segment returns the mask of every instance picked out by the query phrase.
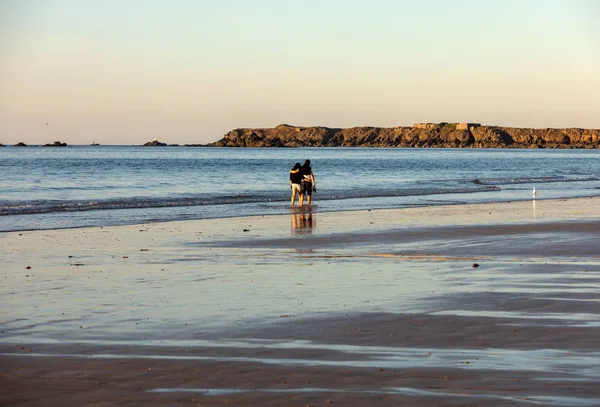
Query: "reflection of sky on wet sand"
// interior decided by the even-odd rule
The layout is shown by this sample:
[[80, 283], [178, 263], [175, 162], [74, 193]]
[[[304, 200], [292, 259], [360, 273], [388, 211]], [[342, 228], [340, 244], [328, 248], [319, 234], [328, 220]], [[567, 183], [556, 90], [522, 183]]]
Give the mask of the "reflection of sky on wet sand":
[[[377, 368], [446, 368], [467, 371], [534, 371], [537, 379], [561, 381], [565, 377], [587, 383], [600, 379], [600, 355], [591, 344], [586, 350], [565, 350], [570, 344], [557, 344], [558, 349], [504, 349], [491, 343], [486, 349], [402, 346], [376, 346], [265, 338], [260, 333], [252, 339], [240, 337], [245, 331], [264, 332], [262, 327], [301, 323], [311, 317], [375, 312], [400, 313], [423, 312], [430, 316], [484, 319], [495, 326], [536, 327], [540, 332], [575, 329], [594, 334], [600, 323], [597, 298], [600, 293], [600, 263], [584, 245], [589, 233], [525, 230], [518, 234], [456, 234], [458, 227], [443, 235], [440, 228], [415, 230], [407, 227], [398, 239], [385, 227], [368, 229], [373, 222], [383, 224], [387, 220], [382, 212], [373, 217], [319, 213], [318, 229], [315, 214], [303, 209], [274, 219], [248, 218], [194, 223], [192, 228], [179, 223], [135, 227], [36, 232], [1, 236], [0, 256], [4, 261], [0, 322], [4, 331], [0, 344], [47, 344], [50, 354], [38, 345], [29, 357], [63, 356], [76, 358], [221, 361], [289, 366], [305, 366]], [[527, 395], [541, 405], [595, 405], [596, 399], [575, 396], [564, 403], [566, 395], [549, 392]], [[514, 396], [506, 391], [491, 391], [482, 397], [501, 398]], [[579, 240], [569, 247], [563, 237], [575, 235]], [[397, 390], [376, 387], [362, 390], [383, 393]], [[197, 354], [180, 354], [181, 347], [193, 347]], [[348, 223], [361, 222], [361, 228], [347, 232]], [[322, 352], [322, 356], [306, 357], [308, 350]], [[530, 217], [530, 202], [522, 212]], [[271, 354], [256, 354], [266, 348]], [[222, 348], [219, 356], [210, 352]]]
[[213, 396], [232, 395], [248, 393], [297, 393], [332, 394], [338, 393], [351, 394], [395, 395], [440, 397], [449, 398], [468, 399], [472, 398], [494, 400], [509, 401], [513, 403], [538, 405], [545, 404], [551, 406], [562, 405], [587, 407], [588, 406], [599, 406], [600, 398], [589, 398], [573, 396], [535, 396], [522, 397], [494, 394], [489, 391], [471, 391], [471, 393], [455, 392], [444, 390], [428, 390], [406, 387], [384, 387], [379, 389], [371, 388], [360, 389], [304, 387], [306, 388], [278, 389], [251, 389], [213, 388], [160, 388], [149, 390], [154, 393], [200, 393], [204, 396]]
[[[291, 213], [291, 231], [320, 230], [301, 239], [290, 238], [291, 246], [252, 246], [262, 238], [259, 220], [251, 218], [252, 224], [235, 224], [231, 232], [224, 228], [222, 236], [250, 243], [245, 247], [194, 246], [178, 243], [180, 229], [174, 225], [154, 225], [149, 233], [146, 227], [136, 227], [135, 235], [119, 235], [119, 229], [85, 229], [67, 232], [78, 236], [44, 253], [30, 271], [12, 266], [10, 262], [30, 262], [31, 252], [20, 249], [17, 242], [7, 258], [8, 269], [0, 290], [3, 302], [0, 318], [7, 335], [18, 338], [27, 335], [53, 336], [59, 338], [133, 336], [156, 338], [168, 333], [193, 329], [206, 332], [273, 322], [285, 315], [289, 318], [305, 318], [324, 313], [369, 311], [386, 312], [412, 312], [432, 310], [477, 311], [504, 311], [477, 303], [474, 308], [465, 301], [443, 307], [438, 304], [452, 298], [465, 298], [466, 294], [507, 293], [531, 298], [534, 304], [542, 297], [564, 297], [580, 308], [578, 312], [590, 314], [585, 323], [593, 325], [600, 319], [591, 302], [577, 301], [600, 293], [597, 259], [582, 257], [531, 258], [457, 257], [426, 254], [441, 251], [453, 254], [471, 240], [450, 239], [413, 242], [409, 239], [402, 241], [371, 240], [368, 233], [351, 235], [356, 240], [365, 240], [361, 245], [328, 244], [316, 222], [315, 213]], [[201, 242], [220, 241], [200, 228], [194, 230], [193, 237]], [[320, 235], [322, 244], [294, 247], [296, 240], [313, 240]], [[39, 233], [46, 242], [56, 241], [59, 232]], [[294, 223], [297, 215], [312, 215], [312, 223]], [[504, 236], [486, 238], [488, 246], [501, 242]], [[471, 268], [474, 261], [482, 264], [481, 268]], [[391, 257], [380, 253], [395, 253]]]
[[[284, 392], [288, 394], [309, 393], [334, 393], [339, 392], [377, 394], [401, 394], [413, 396], [442, 396], [453, 399], [476, 398], [516, 401], [526, 400], [530, 404], [596, 406], [600, 401], [593, 390], [594, 384], [600, 377], [600, 352], [566, 352], [562, 349], [537, 349], [521, 350], [488, 348], [482, 349], [424, 347], [366, 346], [316, 342], [303, 340], [275, 340], [255, 338], [251, 340], [213, 340], [121, 341], [94, 340], [56, 341], [62, 346], [80, 346], [85, 345], [100, 346], [103, 351], [97, 352], [86, 350], [76, 353], [67, 348], [67, 352], [33, 353], [2, 353], [6, 357], [16, 356], [31, 358], [61, 358], [93, 360], [142, 360], [146, 361], [247, 363], [295, 368], [344, 368], [398, 370], [417, 368], [448, 372], [456, 369], [474, 372], [482, 371], [491, 381], [496, 373], [499, 379], [508, 373], [511, 378], [517, 375], [532, 375], [532, 380], [543, 381], [555, 386], [567, 382], [580, 387], [577, 394], [568, 394], [542, 387], [533, 388], [526, 393], [526, 398], [515, 397], [514, 388], [492, 387], [483, 386], [466, 390], [455, 385], [451, 387], [418, 388], [371, 384], [347, 387], [303, 387], [292, 384], [283, 389], [276, 386], [263, 385], [258, 388], [239, 387], [203, 388], [184, 386], [151, 388], [147, 391], [159, 393], [180, 392], [201, 393], [205, 396], [231, 395], [252, 392]], [[289, 350], [317, 350], [321, 352], [308, 358], [302, 357], [303, 353], [289, 354]], [[22, 343], [51, 343], [55, 341], [31, 338]], [[240, 349], [251, 350], [258, 352], [247, 356], [240, 355]], [[195, 354], [182, 354], [181, 349], [195, 349]]]
[[[282, 339], [278, 340], [255, 338], [250, 340], [234, 339], [204, 340], [200, 339], [180, 340], [147, 340], [139, 341], [94, 339], [84, 340], [65, 340], [57, 341], [45, 338], [24, 338], [22, 344], [46, 344], [99, 346], [105, 349], [101, 352], [64, 353], [19, 353], [22, 355], [33, 357], [46, 357], [55, 356], [97, 359], [127, 359], [198, 360], [244, 362], [292, 366], [370, 367], [374, 368], [399, 369], [419, 367], [451, 368], [483, 370], [528, 371], [545, 372], [549, 378], [575, 368], [573, 375], [582, 379], [600, 379], [600, 352], [588, 351], [566, 351], [562, 349], [506, 349], [488, 348], [484, 349], [355, 345], [331, 343], [322, 343], [306, 340]], [[266, 356], [227, 356], [227, 349], [239, 349], [260, 351], [273, 350]], [[306, 358], [289, 354], [287, 350], [316, 350], [323, 351], [320, 357], [313, 356]], [[206, 354], [181, 355], [177, 348], [193, 348]], [[135, 345], [135, 352], [130, 352], [125, 346]], [[212, 349], [222, 349], [216, 356]], [[11, 342], [1, 338], [0, 343]], [[4, 355], [20, 354], [6, 353]]]

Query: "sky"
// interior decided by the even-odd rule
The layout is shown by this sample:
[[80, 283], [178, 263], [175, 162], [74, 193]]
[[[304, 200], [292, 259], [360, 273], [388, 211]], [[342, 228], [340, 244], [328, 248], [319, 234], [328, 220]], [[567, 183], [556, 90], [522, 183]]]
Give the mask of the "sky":
[[283, 123], [299, 126], [351, 127], [358, 126], [408, 126], [417, 122], [467, 122], [516, 127], [567, 127], [600, 128], [600, 15], [600, 1], [590, 0], [470, 0], [363, 0], [0, 0], [0, 144], [41, 144], [58, 140], [72, 144], [142, 144], [155, 138], [166, 143], [206, 143], [218, 140], [231, 129], [243, 127], [273, 127]]

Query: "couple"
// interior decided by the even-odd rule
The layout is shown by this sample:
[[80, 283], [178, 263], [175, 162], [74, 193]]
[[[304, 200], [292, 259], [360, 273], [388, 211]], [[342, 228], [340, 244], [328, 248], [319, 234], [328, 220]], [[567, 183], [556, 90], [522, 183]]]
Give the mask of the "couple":
[[299, 205], [302, 206], [304, 202], [304, 197], [306, 194], [308, 203], [310, 206], [312, 192], [316, 192], [316, 182], [310, 164], [310, 160], [306, 160], [304, 164], [296, 163], [294, 167], [290, 171], [290, 186], [292, 190], [291, 203], [292, 207], [294, 205], [296, 194], [299, 193]]

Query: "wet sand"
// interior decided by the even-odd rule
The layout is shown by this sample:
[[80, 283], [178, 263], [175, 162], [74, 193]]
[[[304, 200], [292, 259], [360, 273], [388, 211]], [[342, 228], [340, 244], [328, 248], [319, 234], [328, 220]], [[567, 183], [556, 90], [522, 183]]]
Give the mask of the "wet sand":
[[64, 406], [161, 405], [215, 406], [219, 405], [294, 406], [319, 405], [512, 406], [521, 405], [600, 406], [600, 233], [600, 198], [337, 213], [317, 213], [297, 208], [287, 216], [256, 217], [101, 228], [0, 233], [0, 258], [2, 262], [0, 361], [0, 405]]

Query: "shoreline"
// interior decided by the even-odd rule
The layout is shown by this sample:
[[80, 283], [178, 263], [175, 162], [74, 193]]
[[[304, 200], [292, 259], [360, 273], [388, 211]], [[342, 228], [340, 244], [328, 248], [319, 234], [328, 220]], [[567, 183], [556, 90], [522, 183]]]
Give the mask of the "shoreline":
[[[507, 202], [532, 198], [533, 186], [538, 188], [538, 202], [548, 199], [582, 197], [600, 194], [600, 177], [596, 176], [600, 167], [596, 152], [573, 151], [493, 150], [412, 151], [405, 149], [360, 150], [315, 148], [294, 151], [261, 149], [250, 151], [226, 149], [194, 151], [144, 150], [137, 148], [82, 147], [69, 152], [65, 150], [32, 151], [24, 156], [15, 150], [6, 154], [7, 186], [0, 209], [0, 231], [49, 230], [127, 224], [143, 224], [147, 222], [289, 213], [288, 167], [300, 156], [309, 157], [317, 164], [316, 170], [322, 181], [314, 202], [318, 212], [395, 208], [485, 202]], [[248, 189], [238, 174], [243, 173], [246, 160], [256, 166], [266, 179]], [[344, 166], [355, 167], [352, 171], [361, 182], [352, 181], [345, 174]], [[206, 165], [215, 166], [205, 179], [198, 169]], [[558, 173], [552, 169], [561, 167], [566, 170]], [[532, 162], [540, 164], [530, 168]]]
[[[377, 207], [369, 209], [327, 210], [320, 210], [318, 202], [311, 206], [306, 205], [302, 207], [298, 206], [286, 206], [290, 212], [285, 214], [278, 213], [274, 214], [260, 214], [203, 218], [154, 220], [151, 222], [141, 222], [117, 224], [89, 225], [66, 227], [30, 229], [0, 230], [0, 233], [26, 232], [43, 231], [54, 231], [91, 228], [104, 227], [113, 227], [142, 226], [148, 224], [157, 224], [177, 222], [215, 221], [228, 219], [247, 218], [251, 219], [275, 216], [286, 216], [298, 212], [308, 212], [318, 214], [350, 213], [359, 212], [398, 211], [444, 207], [453, 207], [457, 206], [509, 204], [527, 202], [562, 201], [566, 201], [590, 199], [600, 199], [600, 195], [584, 195], [586, 196], [551, 198], [531, 198], [515, 199], [504, 201], [493, 201], [472, 203], [458, 202], [454, 203], [430, 204], [407, 205], [400, 207]], [[70, 213], [101, 213], [106, 210], [91, 210], [89, 211], [76, 211], [54, 212], [55, 214]], [[34, 213], [30, 214], [14, 214], [6, 216], [34, 216], [47, 214], [49, 213]], [[146, 208], [149, 209], [161, 209], [164, 207]], [[284, 204], [288, 200], [276, 201]], [[186, 205], [180, 208], [187, 208]]]
[[0, 233], [0, 258], [4, 260], [0, 344], [0, 405], [60, 405], [262, 405], [285, 406], [335, 404], [352, 406], [402, 404], [425, 406], [434, 404], [595, 406], [599, 404], [600, 333], [600, 256], [597, 245], [599, 197], [345, 212], [299, 212], [283, 215], [169, 222], [135, 225]]

